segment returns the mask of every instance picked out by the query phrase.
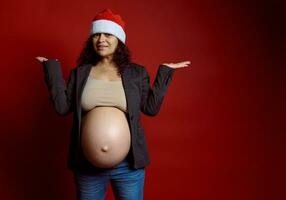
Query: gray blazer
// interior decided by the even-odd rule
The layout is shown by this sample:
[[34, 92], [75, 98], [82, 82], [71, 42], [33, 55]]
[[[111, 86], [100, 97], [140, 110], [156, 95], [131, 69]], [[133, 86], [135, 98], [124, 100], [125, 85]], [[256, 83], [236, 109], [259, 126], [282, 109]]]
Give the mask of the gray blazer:
[[[159, 65], [159, 67], [152, 88], [150, 86], [150, 81], [148, 73], [144, 67], [134, 63], [129, 63], [123, 72], [122, 77], [123, 86], [126, 96], [127, 105], [128, 109], [127, 118], [131, 134], [131, 146], [129, 154], [128, 154], [130, 166], [136, 169], [144, 167], [150, 163], [144, 130], [141, 124], [140, 113], [141, 112], [149, 116], [154, 116], [158, 114], [166, 92], [172, 78], [175, 69], [169, 67], [165, 65]], [[69, 152], [67, 166], [70, 170], [88, 169], [94, 167], [85, 159], [81, 150], [80, 135], [80, 127], [83, 114], [81, 107], [81, 95], [91, 69], [92, 65], [88, 64], [76, 67], [72, 69], [69, 75], [67, 85], [62, 76], [61, 63], [56, 59], [52, 59], [47, 61], [43, 62], [44, 73], [45, 82], [49, 90], [50, 98], [57, 114], [64, 116], [72, 112], [73, 112], [73, 123], [70, 135], [70, 139]]]

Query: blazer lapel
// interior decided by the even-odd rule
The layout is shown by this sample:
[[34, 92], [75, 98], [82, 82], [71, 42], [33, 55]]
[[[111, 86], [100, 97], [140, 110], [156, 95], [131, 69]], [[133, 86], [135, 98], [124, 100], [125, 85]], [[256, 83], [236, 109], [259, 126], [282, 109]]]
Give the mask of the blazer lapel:
[[84, 85], [85, 85], [90, 72], [92, 66], [91, 64], [87, 64], [80, 67], [79, 66], [77, 71], [76, 90], [76, 98], [77, 112], [77, 116], [79, 120], [79, 124], [80, 123], [81, 117], [81, 96], [83, 91]]
[[130, 84], [131, 84], [131, 76], [129, 68], [129, 66], [127, 66], [123, 72], [122, 77], [122, 82], [125, 94], [127, 105], [127, 111], [129, 116], [133, 115], [132, 114], [132, 95], [131, 88], [132, 88]]

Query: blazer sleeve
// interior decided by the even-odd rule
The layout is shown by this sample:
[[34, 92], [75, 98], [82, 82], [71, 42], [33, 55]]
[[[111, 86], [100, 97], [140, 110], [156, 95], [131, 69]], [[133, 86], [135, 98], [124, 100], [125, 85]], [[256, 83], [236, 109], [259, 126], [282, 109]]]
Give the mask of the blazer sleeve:
[[146, 115], [150, 116], [154, 116], [158, 114], [165, 95], [168, 87], [173, 76], [175, 69], [167, 66], [165, 65], [159, 65], [159, 67], [153, 84], [153, 88], [150, 87], [150, 78], [145, 68], [143, 68], [142, 73], [141, 87], [142, 91], [141, 96], [141, 103], [140, 107], [141, 111], [142, 112]]
[[74, 111], [75, 103], [74, 92], [75, 94], [75, 69], [71, 70], [70, 74], [69, 75], [67, 85], [63, 77], [60, 62], [56, 59], [50, 59], [48, 60], [43, 62], [44, 73], [45, 75], [44, 76], [45, 82], [48, 88], [50, 96], [50, 101], [52, 101], [55, 110], [58, 115], [64, 116], [68, 114], [73, 111]]

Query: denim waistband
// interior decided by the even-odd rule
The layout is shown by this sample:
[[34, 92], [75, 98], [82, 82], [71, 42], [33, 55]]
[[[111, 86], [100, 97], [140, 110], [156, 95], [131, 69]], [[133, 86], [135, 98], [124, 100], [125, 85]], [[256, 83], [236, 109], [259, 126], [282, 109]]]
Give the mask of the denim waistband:
[[88, 172], [86, 173], [93, 172], [101, 172], [113, 170], [119, 168], [125, 167], [129, 167], [129, 158], [127, 155], [124, 159], [117, 164], [111, 168], [100, 168], [93, 165], [89, 162], [86, 159], [84, 163], [81, 163], [80, 167], [79, 167], [78, 171], [83, 172]]

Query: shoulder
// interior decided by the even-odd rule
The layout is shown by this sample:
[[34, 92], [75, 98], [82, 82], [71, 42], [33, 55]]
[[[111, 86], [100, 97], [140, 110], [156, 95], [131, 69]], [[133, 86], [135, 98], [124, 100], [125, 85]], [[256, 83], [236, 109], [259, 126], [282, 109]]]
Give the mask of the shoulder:
[[136, 63], [131, 62], [131, 64], [130, 62], [126, 68], [125, 67], [124, 73], [127, 73], [128, 75], [128, 76], [136, 78], [147, 76], [145, 75], [149, 73], [147, 72], [146, 68], [143, 65]]
[[143, 65], [136, 63], [129, 63], [127, 68], [128, 68], [132, 71], [139, 73], [143, 73], [148, 71], [146, 69]]
[[87, 64], [77, 65], [71, 69], [72, 72], [83, 71], [89, 70], [92, 66], [92, 64], [88, 64], [90, 63]]

